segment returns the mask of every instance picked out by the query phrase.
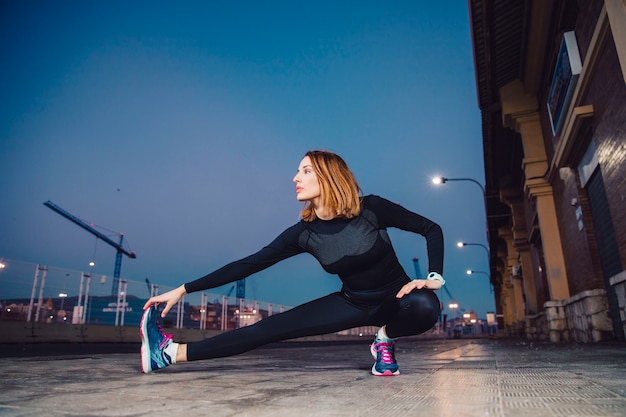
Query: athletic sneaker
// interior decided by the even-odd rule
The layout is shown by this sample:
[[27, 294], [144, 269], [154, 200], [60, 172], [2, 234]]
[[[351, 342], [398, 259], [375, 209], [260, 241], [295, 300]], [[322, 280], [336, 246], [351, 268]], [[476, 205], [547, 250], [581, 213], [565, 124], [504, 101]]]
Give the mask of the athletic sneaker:
[[376, 361], [372, 368], [372, 374], [378, 376], [394, 376], [400, 374], [399, 368], [396, 361], [394, 351], [394, 341], [390, 340], [384, 341], [380, 339], [376, 336], [370, 347], [370, 350], [372, 355]]
[[141, 351], [142, 372], [146, 373], [169, 366], [172, 362], [171, 357], [165, 352], [165, 348], [172, 342], [173, 335], [165, 335], [158, 320], [159, 314], [157, 308], [153, 306], [145, 311], [142, 317], [140, 325], [140, 334], [142, 342]]

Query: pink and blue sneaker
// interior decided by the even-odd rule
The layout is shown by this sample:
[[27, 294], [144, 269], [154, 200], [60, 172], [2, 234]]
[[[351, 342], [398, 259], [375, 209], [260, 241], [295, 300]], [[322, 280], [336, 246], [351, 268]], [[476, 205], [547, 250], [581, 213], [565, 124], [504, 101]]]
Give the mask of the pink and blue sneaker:
[[376, 336], [370, 347], [371, 354], [376, 361], [372, 368], [372, 374], [376, 376], [395, 376], [401, 374], [395, 358], [394, 349], [395, 342], [392, 340], [383, 340]]
[[144, 311], [140, 324], [140, 335], [142, 343], [141, 348], [141, 354], [142, 372], [147, 373], [167, 367], [173, 362], [171, 357], [165, 352], [165, 348], [172, 342], [173, 335], [164, 333], [158, 320], [159, 314], [157, 308], [153, 306]]

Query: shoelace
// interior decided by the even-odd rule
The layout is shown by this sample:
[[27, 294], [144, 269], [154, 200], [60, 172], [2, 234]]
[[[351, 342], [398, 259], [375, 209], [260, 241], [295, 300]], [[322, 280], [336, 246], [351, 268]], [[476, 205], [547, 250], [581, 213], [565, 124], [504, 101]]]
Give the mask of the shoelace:
[[159, 349], [161, 349], [165, 347], [169, 341], [173, 339], [173, 334], [165, 334], [158, 320], [155, 320], [158, 329], [160, 333], [163, 338], [158, 345]]
[[379, 342], [374, 345], [374, 351], [381, 354], [381, 362], [388, 364], [392, 364], [395, 362], [393, 358], [393, 342]]

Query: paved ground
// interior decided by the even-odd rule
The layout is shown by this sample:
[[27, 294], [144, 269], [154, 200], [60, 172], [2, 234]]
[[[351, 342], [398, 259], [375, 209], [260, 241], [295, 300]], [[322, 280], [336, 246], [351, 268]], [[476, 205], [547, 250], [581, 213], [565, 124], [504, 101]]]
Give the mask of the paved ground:
[[397, 377], [373, 377], [368, 373], [372, 363], [366, 340], [362, 343], [283, 343], [227, 359], [181, 364], [147, 375], [141, 375], [137, 345], [0, 345], [0, 415], [5, 416], [249, 416], [455, 416], [527, 416], [540, 417], [563, 416], [626, 416], [626, 345], [617, 343], [587, 345], [536, 343], [518, 340], [461, 339], [455, 340], [412, 340], [399, 341], [397, 352], [402, 374]]

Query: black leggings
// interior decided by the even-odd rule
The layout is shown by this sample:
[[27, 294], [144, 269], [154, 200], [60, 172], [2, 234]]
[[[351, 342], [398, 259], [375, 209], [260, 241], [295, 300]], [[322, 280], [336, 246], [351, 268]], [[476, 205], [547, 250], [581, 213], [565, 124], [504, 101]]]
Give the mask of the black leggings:
[[269, 343], [301, 337], [333, 333], [356, 327], [373, 325], [380, 326], [386, 325], [386, 334], [392, 338], [420, 334], [432, 328], [437, 321], [440, 313], [440, 301], [432, 290], [415, 290], [409, 294], [399, 299], [394, 294], [375, 304], [355, 302], [342, 293], [337, 292], [304, 304], [282, 313], [271, 316], [252, 325], [223, 333], [217, 336], [187, 345], [187, 359], [191, 361], [236, 355]]

